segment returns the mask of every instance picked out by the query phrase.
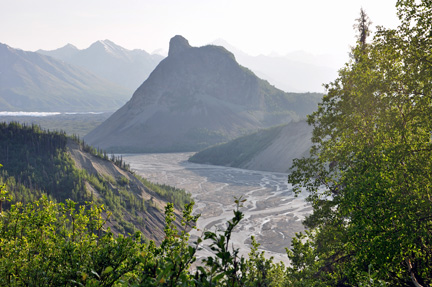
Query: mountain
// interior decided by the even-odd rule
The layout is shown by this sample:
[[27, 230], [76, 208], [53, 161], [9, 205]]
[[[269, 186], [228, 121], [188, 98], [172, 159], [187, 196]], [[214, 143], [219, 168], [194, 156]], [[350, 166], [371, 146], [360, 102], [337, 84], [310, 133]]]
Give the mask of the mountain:
[[285, 91], [300, 92], [324, 92], [323, 84], [333, 81], [337, 76], [337, 70], [342, 66], [343, 62], [327, 55], [316, 56], [303, 52], [293, 52], [284, 56], [274, 54], [270, 55], [264, 55], [252, 56], [236, 48], [222, 39], [217, 39], [213, 44], [222, 46], [233, 52], [237, 60], [240, 64], [249, 68], [260, 77], [268, 81], [277, 87]]
[[[165, 224], [163, 210], [168, 201], [173, 202], [177, 208], [181, 208], [185, 202], [191, 201], [190, 197], [185, 191], [167, 186], [160, 186], [149, 182], [132, 174], [121, 158], [112, 157], [112, 159], [88, 146], [81, 141], [68, 137], [63, 134], [43, 131], [37, 126], [25, 126], [15, 123], [6, 124], [0, 122], [0, 163], [4, 165], [0, 170], [0, 185], [6, 183], [7, 190], [13, 195], [13, 204], [17, 202], [27, 203], [39, 198], [43, 193], [59, 202], [63, 202], [67, 199], [71, 199], [82, 205], [87, 201], [92, 201], [105, 206], [105, 218], [108, 212], [113, 213], [106, 224], [117, 234], [133, 234], [135, 230], [139, 230], [148, 238], [160, 243], [165, 235], [163, 231]], [[176, 208], [176, 213], [179, 218], [181, 213]], [[8, 207], [7, 202], [3, 202], [3, 207]]]
[[76, 67], [50, 57], [33, 52], [28, 52], [10, 47], [0, 43], [0, 105], [2, 111], [28, 111], [61, 112], [108, 111], [117, 109], [129, 99], [128, 92], [124, 89], [98, 77], [84, 69]]
[[35, 52], [45, 55], [53, 57], [61, 60], [67, 62], [76, 54], [80, 51], [78, 48], [71, 44], [68, 44], [63, 47], [51, 51], [43, 50], [38, 50]]
[[312, 128], [305, 120], [297, 122], [292, 122], [288, 124], [267, 129], [245, 136], [236, 139], [224, 144], [214, 146], [194, 154], [189, 160], [191, 162], [205, 164], [209, 164], [256, 170], [275, 172], [287, 172], [291, 166], [293, 159], [306, 156], [312, 144], [311, 142]]
[[98, 76], [108, 80], [127, 89], [132, 93], [149, 75], [157, 65], [164, 57], [158, 54], [150, 54], [143, 50], [136, 49], [134, 50], [129, 50], [117, 45], [109, 40], [103, 40], [94, 43], [86, 49], [80, 50], [69, 44], [61, 48], [52, 51], [40, 50], [36, 52], [58, 58], [70, 64], [84, 68]]
[[274, 87], [237, 63], [232, 53], [219, 46], [191, 47], [186, 39], [181, 36], [175, 36], [170, 41], [169, 55], [155, 69], [148, 78], [134, 93], [131, 100], [98, 127], [84, 138], [90, 144], [113, 152], [162, 152], [195, 151], [217, 143], [223, 142], [256, 130], [302, 118], [315, 110], [322, 95], [309, 93], [304, 94], [286, 93]]

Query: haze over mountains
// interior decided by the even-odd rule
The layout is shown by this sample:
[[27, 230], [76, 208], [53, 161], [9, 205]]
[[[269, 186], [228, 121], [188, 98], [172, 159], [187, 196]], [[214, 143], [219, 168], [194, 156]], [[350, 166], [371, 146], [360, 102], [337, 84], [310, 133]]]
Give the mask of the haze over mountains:
[[[86, 49], [81, 50], [71, 44], [52, 51], [38, 50], [37, 53], [53, 57], [54, 58], [38, 57], [34, 52], [25, 52], [2, 44], [0, 51], [2, 61], [0, 79], [2, 84], [0, 88], [0, 99], [2, 110], [11, 111], [113, 111], [117, 109], [129, 99], [131, 94], [137, 89], [164, 57], [157, 54], [150, 54], [141, 49], [128, 50], [108, 40], [95, 42]], [[330, 81], [336, 70], [314, 63], [316, 59], [298, 53], [290, 56], [251, 56], [239, 50], [222, 40], [214, 41], [234, 53], [240, 64], [253, 70], [256, 74], [277, 87], [289, 92], [306, 91], [322, 91], [322, 84]]]
[[[324, 92], [323, 83], [328, 83], [336, 78], [338, 69], [343, 61], [330, 56], [322, 55], [317, 56], [300, 51], [290, 53], [286, 55], [264, 55], [252, 56], [238, 49], [222, 39], [212, 41], [211, 45], [222, 46], [234, 54], [238, 63], [252, 70], [257, 76], [268, 81], [278, 88], [288, 92]], [[155, 53], [150, 54], [140, 49], [128, 50], [108, 40], [97, 41], [85, 49], [80, 50], [70, 43], [55, 50], [39, 50], [35, 52], [54, 57], [73, 65], [83, 67], [100, 77], [107, 79], [134, 92], [150, 74], [164, 56]]]
[[42, 50], [36, 52], [57, 58], [67, 63], [84, 68], [98, 76], [108, 80], [127, 89], [131, 93], [135, 91], [149, 75], [157, 65], [164, 57], [157, 54], [150, 54], [143, 50], [138, 49], [130, 50], [124, 48], [116, 44], [109, 40], [103, 40], [94, 43], [86, 49], [81, 50], [70, 44], [58, 49], [50, 51]]
[[314, 93], [299, 94], [283, 92], [258, 77], [248, 69], [241, 66], [237, 63], [233, 54], [222, 47], [211, 45], [197, 48], [191, 47], [186, 39], [181, 36], [176, 36], [170, 40], [169, 55], [155, 69], [148, 78], [133, 94], [132, 99], [102, 124], [85, 137], [86, 141], [93, 145], [110, 151], [133, 152], [166, 152], [199, 150], [210, 145], [226, 141], [258, 129], [281, 124], [302, 118], [313, 111], [322, 95]]
[[86, 70], [38, 53], [15, 49], [0, 43], [0, 106], [2, 111], [25, 111], [66, 112], [77, 111], [81, 112], [90, 111], [102, 111], [115, 110], [129, 99], [130, 95], [128, 90], [99, 77]]
[[323, 85], [332, 81], [336, 78], [338, 70], [344, 61], [328, 55], [320, 55], [316, 56], [302, 51], [293, 52], [283, 56], [274, 54], [272, 55], [264, 55], [252, 56], [238, 49], [222, 39], [219, 39], [211, 43], [215, 45], [219, 45], [224, 47], [235, 55], [237, 61], [242, 65], [249, 68], [259, 77], [268, 81], [273, 85], [282, 90], [292, 92], [324, 92]]

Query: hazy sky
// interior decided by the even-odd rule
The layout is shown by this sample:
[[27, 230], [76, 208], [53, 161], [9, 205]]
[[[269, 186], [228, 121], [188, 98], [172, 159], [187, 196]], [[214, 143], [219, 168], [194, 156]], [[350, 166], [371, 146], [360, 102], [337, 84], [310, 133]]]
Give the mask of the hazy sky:
[[347, 53], [350, 45], [355, 43], [354, 32], [352, 27], [362, 6], [373, 21], [373, 26], [396, 27], [398, 22], [396, 15], [395, 0], [241, 0], [0, 0], [0, 42], [16, 48], [33, 51], [39, 49], [52, 50], [70, 43], [81, 49], [86, 48], [94, 41], [108, 39], [128, 49], [140, 48], [150, 52], [161, 48], [168, 51], [169, 38], [177, 34], [183, 35], [194, 46], [202, 46], [220, 38], [225, 40], [240, 49], [252, 55], [276, 52], [283, 55], [293, 51], [302, 50], [316, 54], [330, 53], [335, 54]]

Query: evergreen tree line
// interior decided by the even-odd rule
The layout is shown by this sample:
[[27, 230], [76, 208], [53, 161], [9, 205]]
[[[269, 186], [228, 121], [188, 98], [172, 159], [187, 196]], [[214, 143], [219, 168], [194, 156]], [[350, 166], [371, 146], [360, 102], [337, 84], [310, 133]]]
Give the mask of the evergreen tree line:
[[[44, 131], [37, 125], [28, 126], [12, 122], [10, 124], [0, 123], [0, 161], [5, 164], [0, 170], [0, 184], [6, 184], [9, 194], [13, 197], [13, 201], [4, 203], [4, 208], [9, 208], [12, 203], [20, 202], [24, 204], [33, 202], [44, 194], [50, 199], [59, 202], [69, 199], [81, 205], [88, 201], [94, 201], [109, 207], [110, 219], [114, 224], [116, 232], [126, 234], [145, 229], [145, 219], [151, 209], [157, 208], [152, 200], [144, 200], [141, 196], [141, 192], [132, 186], [127, 178], [123, 177], [116, 179], [96, 174], [90, 174], [84, 170], [78, 170], [68, 152], [66, 144], [68, 140], [77, 140], [77, 137], [68, 138], [65, 133]], [[180, 207], [192, 201], [190, 195], [183, 190], [164, 185], [153, 184], [141, 178], [137, 177], [152, 192]], [[94, 155], [104, 160], [111, 161], [122, 169], [129, 170], [129, 166], [119, 157], [112, 156], [111, 160], [106, 153], [89, 146], [82, 141], [78, 141], [82, 148], [89, 151]], [[85, 184], [89, 183], [92, 188], [88, 189]], [[94, 189], [98, 194], [93, 194]], [[155, 213], [161, 213], [158, 209]]]
[[[16, 203], [0, 217], [0, 281], [2, 285], [13, 286], [43, 285], [48, 286], [407, 286], [424, 287], [432, 285], [432, 22], [432, 2], [428, 0], [398, 0], [396, 6], [401, 25], [395, 29], [379, 28], [372, 41], [368, 42], [370, 21], [363, 9], [355, 27], [358, 31], [358, 43], [352, 50], [351, 60], [339, 72], [339, 78], [325, 87], [328, 91], [315, 113], [308, 117], [308, 122], [314, 127], [310, 157], [296, 160], [288, 179], [297, 193], [306, 190], [314, 212], [303, 221], [308, 231], [297, 234], [287, 255], [292, 263], [288, 266], [265, 259], [253, 239], [250, 256], [242, 257], [231, 239], [232, 231], [244, 216], [240, 209], [243, 200], [236, 199], [237, 207], [233, 212], [233, 218], [226, 223], [226, 229], [216, 232], [206, 231], [194, 242], [189, 242], [188, 228], [192, 228], [198, 217], [191, 215], [193, 204], [185, 205], [181, 231], [174, 226], [174, 207], [169, 203], [166, 208], [165, 238], [160, 246], [144, 242], [138, 232], [131, 237], [115, 236], [109, 230], [103, 231], [104, 221], [101, 208], [96, 205], [78, 207], [71, 201], [58, 205], [46, 198], [27, 204]], [[204, 245], [210, 254], [197, 263], [196, 251]], [[8, 194], [2, 186], [0, 201], [8, 200]], [[31, 162], [30, 154], [23, 154], [26, 163]]]
[[71, 137], [75, 142], [79, 143], [80, 146], [82, 150], [91, 154], [99, 158], [112, 161], [115, 165], [124, 170], [131, 172], [134, 172], [130, 169], [130, 165], [126, 163], [123, 159], [121, 155], [117, 156], [113, 154], [110, 155], [104, 150], [99, 149], [87, 144], [86, 142], [77, 135], [73, 134]]

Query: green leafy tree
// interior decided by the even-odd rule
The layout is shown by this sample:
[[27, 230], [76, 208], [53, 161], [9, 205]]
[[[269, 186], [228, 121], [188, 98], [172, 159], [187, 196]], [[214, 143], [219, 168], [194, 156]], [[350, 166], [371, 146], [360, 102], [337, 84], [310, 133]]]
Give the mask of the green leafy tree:
[[[198, 216], [192, 214], [193, 203], [186, 205], [183, 213], [182, 230], [177, 229], [173, 204], [167, 204], [165, 212], [165, 239], [160, 246], [144, 241], [139, 233], [126, 237], [121, 235], [115, 236], [109, 229], [105, 230], [106, 219], [103, 215], [104, 207], [93, 204], [80, 205], [68, 199], [65, 204], [53, 202], [44, 196], [32, 203], [23, 204], [19, 203], [12, 205], [10, 209], [2, 213], [0, 217], [0, 286], [7, 286], [276, 286], [284, 286], [285, 266], [281, 263], [275, 265], [271, 259], [266, 259], [263, 252], [258, 252], [258, 243], [253, 239], [249, 258], [239, 257], [238, 249], [230, 248], [230, 240], [232, 232], [243, 216], [238, 206], [226, 230], [220, 233], [207, 232], [194, 243], [190, 243], [188, 230], [193, 229]], [[204, 239], [210, 239], [210, 249], [214, 251], [213, 255], [206, 258], [203, 264], [192, 270], [191, 266], [196, 260], [196, 252]], [[7, 193], [2, 186], [1, 194], [6, 201]]]
[[69, 201], [64, 204], [55, 204], [45, 196], [33, 203], [12, 205], [11, 209], [3, 213], [0, 222], [0, 271], [0, 285], [5, 286], [111, 286], [121, 278], [133, 270], [138, 262], [137, 257], [142, 248], [141, 239], [139, 234], [129, 237], [119, 236], [115, 238], [111, 232], [102, 231], [105, 221], [102, 216], [103, 207], [92, 204], [77, 207], [76, 203]]
[[309, 158], [297, 160], [289, 180], [299, 191], [305, 189], [310, 192], [308, 199], [314, 208], [313, 214], [306, 219], [305, 223], [312, 231], [308, 239], [294, 241], [294, 249], [289, 255], [295, 263], [290, 272], [300, 278], [298, 282], [306, 278], [302, 273], [306, 274], [312, 282], [309, 286], [324, 284], [343, 286], [361, 285], [364, 281], [373, 286], [388, 284], [392, 286], [429, 286], [432, 282], [432, 115], [432, 12], [432, 1], [397, 1], [398, 14], [401, 24], [397, 29], [380, 28], [371, 43], [367, 44], [362, 23], [367, 23], [363, 9], [360, 19], [360, 34], [358, 45], [352, 50], [353, 60], [340, 70], [338, 79], [327, 86], [328, 91], [316, 112], [309, 116], [308, 121], [314, 128], [312, 140], [314, 144]]

